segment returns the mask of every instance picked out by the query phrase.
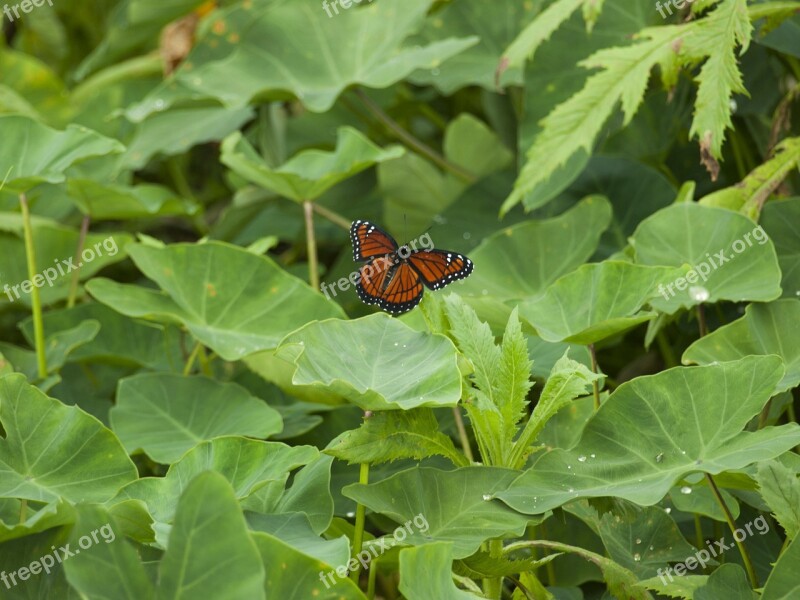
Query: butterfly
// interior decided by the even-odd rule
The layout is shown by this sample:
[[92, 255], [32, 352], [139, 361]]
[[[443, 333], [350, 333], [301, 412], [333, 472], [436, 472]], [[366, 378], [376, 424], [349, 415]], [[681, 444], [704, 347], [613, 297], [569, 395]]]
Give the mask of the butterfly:
[[434, 249], [417, 249], [415, 244], [399, 246], [392, 236], [368, 221], [357, 220], [352, 223], [350, 230], [354, 261], [368, 261], [360, 269], [356, 286], [359, 297], [367, 304], [378, 305], [382, 310], [395, 314], [407, 312], [416, 306], [421, 300], [425, 286], [432, 290], [438, 290], [455, 281], [469, 276], [473, 270], [473, 262], [465, 256], [451, 251]]

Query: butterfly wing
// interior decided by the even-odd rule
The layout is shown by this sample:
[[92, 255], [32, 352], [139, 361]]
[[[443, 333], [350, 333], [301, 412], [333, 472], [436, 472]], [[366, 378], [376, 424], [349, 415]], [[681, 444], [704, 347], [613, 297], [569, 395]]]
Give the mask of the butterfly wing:
[[380, 257], [361, 267], [359, 281], [356, 287], [359, 296], [364, 303], [378, 305], [382, 310], [395, 314], [403, 313], [412, 309], [420, 302], [424, 289], [418, 273], [405, 262], [397, 262], [393, 260]]
[[350, 231], [353, 248], [354, 261], [363, 261], [393, 253], [399, 248], [396, 241], [387, 233], [375, 225], [367, 221], [359, 220], [355, 220], [351, 225]]
[[435, 250], [423, 250], [412, 253], [408, 259], [409, 263], [419, 275], [423, 283], [431, 289], [438, 290], [457, 280], [467, 278], [473, 271], [473, 262], [466, 256], [450, 251], [433, 249]]

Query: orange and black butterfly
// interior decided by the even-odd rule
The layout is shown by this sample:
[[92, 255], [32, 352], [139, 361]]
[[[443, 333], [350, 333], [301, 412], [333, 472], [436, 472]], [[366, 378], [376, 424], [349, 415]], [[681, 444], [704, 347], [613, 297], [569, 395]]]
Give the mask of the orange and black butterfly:
[[363, 302], [380, 306], [382, 310], [395, 314], [407, 312], [416, 306], [421, 300], [425, 286], [433, 290], [438, 290], [455, 281], [469, 276], [473, 270], [473, 262], [464, 255], [444, 250], [432, 249], [417, 249], [408, 245], [399, 246], [389, 234], [370, 222], [357, 220], [352, 223], [350, 231], [355, 261], [368, 261], [360, 268], [357, 292]]

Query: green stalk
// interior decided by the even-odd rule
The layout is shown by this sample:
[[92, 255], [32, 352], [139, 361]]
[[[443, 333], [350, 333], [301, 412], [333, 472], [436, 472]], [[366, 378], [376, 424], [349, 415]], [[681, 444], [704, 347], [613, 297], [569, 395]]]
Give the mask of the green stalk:
[[[365, 525], [365, 513], [366, 509], [365, 505], [358, 503], [356, 507], [354, 540], [352, 556], [357, 556], [362, 550], [364, 529]], [[369, 478], [369, 463], [361, 463], [360, 468], [359, 483], [367, 486]], [[351, 579], [358, 584], [359, 576], [359, 570], [357, 569], [350, 573]], [[364, 418], [368, 418], [368, 413]]]
[[468, 436], [460, 410], [460, 406], [454, 406], [453, 411], [454, 417], [460, 440], [463, 452], [471, 464], [474, 463], [474, 456], [470, 445]]
[[83, 219], [79, 236], [75, 257], [75, 262], [76, 268], [72, 270], [69, 292], [67, 302], [67, 307], [71, 308], [75, 305], [79, 281], [80, 271], [82, 264], [81, 258], [84, 247], [90, 221], [90, 217], [86, 214]]
[[[484, 595], [491, 600], [500, 600], [502, 593], [503, 576], [499, 577], [496, 577], [484, 579]], [[488, 541], [489, 547], [489, 553], [491, 558], [502, 558], [503, 554], [503, 541], [500, 539], [494, 539]]]
[[[38, 286], [33, 285], [31, 290], [32, 312], [34, 328], [34, 337], [37, 360], [38, 375], [40, 379], [45, 379], [47, 375], [47, 369], [41, 300]], [[26, 196], [23, 192], [20, 196], [20, 201], [22, 213], [27, 263], [28, 279], [32, 282], [36, 274], [36, 261], [31, 222], [31, 218]]]
[[734, 536], [734, 540], [738, 547], [749, 579], [753, 589], [758, 589], [760, 584], [750, 557], [743, 543], [735, 538], [736, 525], [732, 515], [723, 498], [712, 476], [707, 472], [705, 476], [712, 492], [723, 511], [726, 520], [731, 531]]
[[316, 203], [311, 204], [315, 212], [326, 219], [348, 231], [350, 230], [351, 222], [344, 217], [335, 212]]
[[[600, 407], [599, 381], [595, 379], [592, 383], [594, 399], [594, 407], [597, 411]], [[595, 349], [594, 344], [589, 344], [588, 347], [590, 352], [591, 358], [591, 362], [592, 370], [595, 374], [599, 373], [598, 369], [598, 365], [596, 353]]]
[[319, 292], [320, 288], [320, 284], [318, 268], [318, 261], [317, 246], [315, 237], [313, 217], [314, 212], [313, 203], [306, 200], [303, 204], [305, 220], [308, 261], [309, 265], [309, 283], [314, 290]]
[[198, 342], [187, 360], [186, 364], [183, 371], [183, 375], [186, 376], [190, 375], [193, 369], [196, 360], [202, 348], [202, 344]]

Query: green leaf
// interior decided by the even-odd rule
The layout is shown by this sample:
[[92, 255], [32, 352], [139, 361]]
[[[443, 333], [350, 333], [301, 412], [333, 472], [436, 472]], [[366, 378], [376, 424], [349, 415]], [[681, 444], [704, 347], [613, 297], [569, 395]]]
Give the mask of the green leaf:
[[800, 439], [800, 428], [794, 424], [765, 428], [755, 432], [742, 431], [748, 423], [761, 410], [784, 372], [778, 357], [749, 357], [738, 361], [703, 367], [677, 367], [652, 376], [639, 377], [618, 387], [588, 422], [577, 445], [568, 450], [556, 449], [543, 455], [506, 490], [495, 495], [515, 509], [528, 514], [539, 514], [577, 498], [615, 496], [646, 506], [654, 504], [663, 498], [676, 481], [693, 472], [721, 473], [775, 457], [797, 444]]
[[201, 341], [226, 360], [236, 360], [257, 351], [276, 347], [283, 336], [313, 318], [344, 316], [336, 303], [329, 302], [298, 279], [288, 274], [270, 259], [221, 242], [209, 242], [204, 244], [177, 244], [159, 248], [136, 244], [129, 247], [131, 257], [142, 272], [161, 287], [162, 293], [138, 286], [122, 284], [106, 279], [95, 279], [86, 286], [97, 300], [128, 316], [149, 318], [163, 322], [181, 322]]
[[[520, 32], [523, 25], [538, 13], [540, 2], [521, 3], [514, 0], [502, 0], [489, 4], [481, 0], [467, 0], [447, 5], [426, 21], [426, 25], [415, 39], [425, 42], [429, 42], [451, 37], [467, 37], [480, 32], [480, 41], [476, 45], [443, 62], [440, 66], [428, 71], [417, 71], [409, 77], [415, 84], [435, 86], [445, 97], [464, 87], [476, 84], [489, 91], [496, 91], [495, 73], [503, 48], [507, 47]], [[516, 67], [505, 72], [504, 85], [519, 85], [523, 83], [522, 68]]]
[[[290, 91], [312, 112], [327, 112], [346, 88], [356, 85], [382, 89], [391, 86], [419, 68], [433, 68], [452, 56], [477, 43], [477, 38], [448, 39], [422, 47], [408, 45], [405, 40], [419, 28], [434, 0], [386, 0], [335, 15], [329, 5], [330, 17], [317, 0], [297, 0], [293, 2], [275, 2], [262, 6], [245, 3], [217, 14], [187, 59], [174, 76], [140, 103], [129, 108], [126, 115], [134, 121], [139, 121], [153, 112], [167, 108], [177, 100], [193, 96], [215, 98], [231, 109], [242, 107], [259, 95]], [[298, 31], [305, 32], [301, 38], [294, 34]], [[253, 64], [266, 67], [253, 70]]]
[[115, 406], [109, 411], [112, 428], [131, 455], [140, 448], [154, 461], [166, 464], [174, 463], [188, 450], [198, 444], [219, 436], [238, 435], [264, 439], [280, 431], [282, 427], [280, 415], [261, 400], [250, 395], [248, 391], [234, 383], [223, 383], [204, 377], [188, 377], [167, 373], [146, 373], [120, 380]]
[[333, 439], [324, 452], [350, 464], [365, 463], [376, 464], [406, 458], [418, 460], [431, 456], [440, 455], [449, 459], [457, 466], [467, 466], [469, 462], [464, 455], [457, 451], [451, 439], [439, 431], [439, 425], [432, 410], [424, 408], [402, 411], [384, 411], [375, 413], [365, 420], [359, 429], [345, 432]]
[[410, 600], [428, 600], [433, 597], [439, 600], [472, 600], [483, 597], [458, 589], [454, 584], [451, 570], [453, 558], [453, 544], [448, 542], [436, 542], [402, 550], [399, 555], [400, 567], [400, 581], [399, 588], [404, 597]]
[[84, 214], [91, 216], [93, 221], [114, 220], [123, 220], [146, 217], [159, 216], [194, 215], [199, 208], [189, 201], [179, 197], [168, 188], [158, 185], [145, 184], [129, 186], [106, 184], [86, 179], [69, 179], [67, 186], [68, 194]]
[[367, 485], [353, 484], [343, 488], [342, 494], [402, 524], [417, 517], [428, 526], [412, 528], [413, 532], [405, 538], [404, 543], [417, 546], [434, 541], [449, 541], [454, 543], [452, 555], [456, 558], [464, 558], [476, 552], [483, 541], [493, 538], [519, 536], [524, 531], [529, 518], [490, 500], [497, 492], [506, 488], [515, 479], [516, 471], [491, 467], [467, 467], [448, 472], [422, 466], [402, 471], [377, 483]]
[[[99, 506], [81, 505], [76, 507], [77, 518], [69, 540], [72, 549], [81, 551], [63, 563], [66, 576], [69, 583], [89, 600], [106, 600], [112, 598], [120, 600], [148, 600], [154, 598], [154, 588], [136, 551], [122, 536], [122, 531], [108, 511]], [[80, 544], [81, 537], [92, 542], [87, 548]]]
[[640, 508], [633, 504], [624, 503], [617, 511], [605, 513], [599, 521], [599, 534], [612, 559], [641, 578], [654, 576], [671, 562], [683, 562], [697, 550], [686, 541], [677, 525], [669, 515], [660, 507], [648, 507]]
[[723, 361], [737, 360], [750, 355], [779, 355], [783, 361], [786, 368], [785, 376], [777, 383], [774, 393], [790, 390], [800, 384], [800, 343], [794, 331], [800, 319], [800, 300], [792, 299], [782, 299], [766, 304], [751, 304], [747, 306], [743, 317], [714, 331], [708, 335], [696, 341], [686, 349], [682, 357], [683, 364], [708, 364]]
[[158, 598], [165, 600], [179, 600], [195, 598], [201, 595], [221, 600], [254, 599], [266, 599], [263, 585], [265, 570], [256, 545], [250, 536], [233, 490], [227, 480], [217, 472], [200, 473], [187, 487], [179, 500], [174, 527], [170, 533], [170, 542], [159, 568]]
[[760, 493], [785, 531], [789, 540], [795, 539], [800, 529], [800, 480], [795, 472], [775, 460], [762, 462], [758, 466], [757, 478]]
[[186, 489], [189, 482], [200, 473], [211, 470], [221, 473], [232, 485], [237, 499], [244, 499], [265, 486], [276, 486], [281, 494], [291, 470], [308, 463], [318, 457], [318, 450], [309, 446], [290, 447], [278, 442], [262, 442], [239, 437], [221, 437], [197, 445], [170, 466], [165, 477], [149, 477], [141, 478], [124, 487], [114, 499], [113, 504], [132, 499], [144, 501], [151, 516], [158, 522], [169, 523], [175, 514], [176, 500]]
[[689, 308], [701, 303], [713, 303], [721, 300], [742, 301], [770, 301], [780, 296], [780, 271], [775, 250], [764, 230], [742, 215], [725, 209], [702, 206], [695, 203], [679, 203], [661, 210], [642, 222], [630, 240], [635, 252], [636, 262], [647, 265], [690, 266], [695, 274], [688, 273], [682, 278], [659, 290], [659, 296], [653, 301], [653, 306], [664, 312], [673, 313], [682, 307]]
[[705, 584], [695, 590], [693, 600], [717, 600], [722, 597], [731, 600], [755, 600], [760, 597], [751, 588], [744, 569], [736, 564], [725, 564], [714, 570]]
[[[454, 406], [460, 398], [461, 386], [461, 375], [458, 367], [455, 347], [446, 337], [415, 331], [403, 323], [384, 314], [377, 314], [351, 321], [331, 320], [310, 323], [286, 337], [279, 348], [278, 356], [296, 366], [291, 382], [297, 386], [308, 386], [333, 392], [366, 410], [410, 409], [420, 407]], [[413, 369], [414, 377], [406, 377], [407, 369]], [[397, 373], [392, 377], [386, 377], [389, 372]]]
[[782, 275], [781, 286], [783, 290], [783, 296], [795, 298], [800, 296], [800, 231], [797, 227], [797, 223], [800, 222], [800, 197], [781, 201], [771, 202], [765, 206], [762, 215], [762, 225], [775, 247]]
[[762, 209], [770, 197], [787, 177], [800, 165], [800, 137], [784, 139], [775, 149], [775, 155], [748, 174], [743, 181], [735, 185], [714, 192], [704, 197], [699, 201], [699, 205], [720, 207], [740, 212], [757, 222], [760, 216]]
[[0, 497], [50, 502], [63, 497], [71, 502], [103, 502], [114, 496], [121, 487], [137, 478], [136, 469], [115, 436], [96, 419], [76, 407], [67, 407], [26, 383], [24, 376], [13, 374], [0, 378], [0, 419], [6, 436], [0, 443]]
[[298, 154], [278, 168], [270, 168], [240, 132], [234, 132], [222, 142], [221, 161], [239, 175], [247, 180], [284, 197], [300, 202], [315, 200], [336, 184], [376, 164], [398, 158], [406, 152], [401, 146], [391, 146], [384, 150], [375, 145], [358, 131], [349, 127], [343, 127], [338, 130], [336, 151], [307, 150]]
[[311, 598], [322, 600], [366, 600], [366, 596], [362, 593], [354, 582], [345, 576], [337, 576], [335, 569], [344, 565], [329, 565], [303, 551], [298, 550], [279, 537], [261, 532], [256, 532], [251, 535], [259, 551], [265, 572], [264, 588], [268, 599], [295, 600], [307, 600]]
[[0, 128], [3, 132], [3, 151], [0, 155], [0, 177], [10, 174], [5, 184], [6, 191], [20, 193], [25, 192], [39, 183], [60, 183], [65, 181], [65, 171], [72, 165], [90, 158], [124, 151], [124, 146], [115, 140], [102, 136], [84, 127], [77, 125], [69, 125], [64, 132], [55, 130], [27, 117], [14, 115], [0, 115]]
[[585, 395], [591, 390], [592, 382], [603, 377], [592, 372], [586, 366], [568, 358], [568, 350], [554, 366], [540, 395], [538, 402], [518, 439], [514, 443], [513, 452], [508, 464], [513, 468], [523, 468], [529, 456], [535, 449], [530, 446], [537, 439], [539, 434], [550, 420], [564, 407], [569, 404], [577, 397]]
[[796, 573], [796, 567], [800, 559], [800, 538], [796, 538], [781, 555], [774, 567], [765, 585], [760, 600], [793, 600], [800, 591], [800, 585]]
[[667, 577], [662, 578], [656, 577], [640, 581], [640, 587], [656, 591], [661, 595], [673, 598], [683, 598], [686, 600], [693, 600], [694, 592], [708, 581], [708, 576], [704, 575], [686, 575], [684, 576], [674, 577], [667, 581]]
[[546, 341], [555, 342], [565, 341], [587, 345], [621, 333], [655, 317], [656, 313], [642, 309], [657, 293], [657, 287], [675, 279], [682, 271], [666, 267], [650, 267], [623, 262], [605, 261], [597, 264], [587, 264], [553, 283], [537, 298], [520, 303], [520, 313], [536, 330], [538, 335]]
[[[572, 208], [556, 218], [538, 221], [528, 220], [500, 231], [485, 239], [470, 255], [474, 263], [480, 267], [466, 280], [456, 286], [462, 296], [484, 296], [483, 292], [500, 299], [519, 299], [539, 294], [549, 285], [559, 278], [585, 263], [596, 250], [601, 234], [607, 228], [612, 216], [611, 205], [604, 197], [593, 196], [584, 199]], [[531, 260], [519, 260], [519, 257], [531, 257]], [[588, 229], [586, 223], [592, 223]]]

